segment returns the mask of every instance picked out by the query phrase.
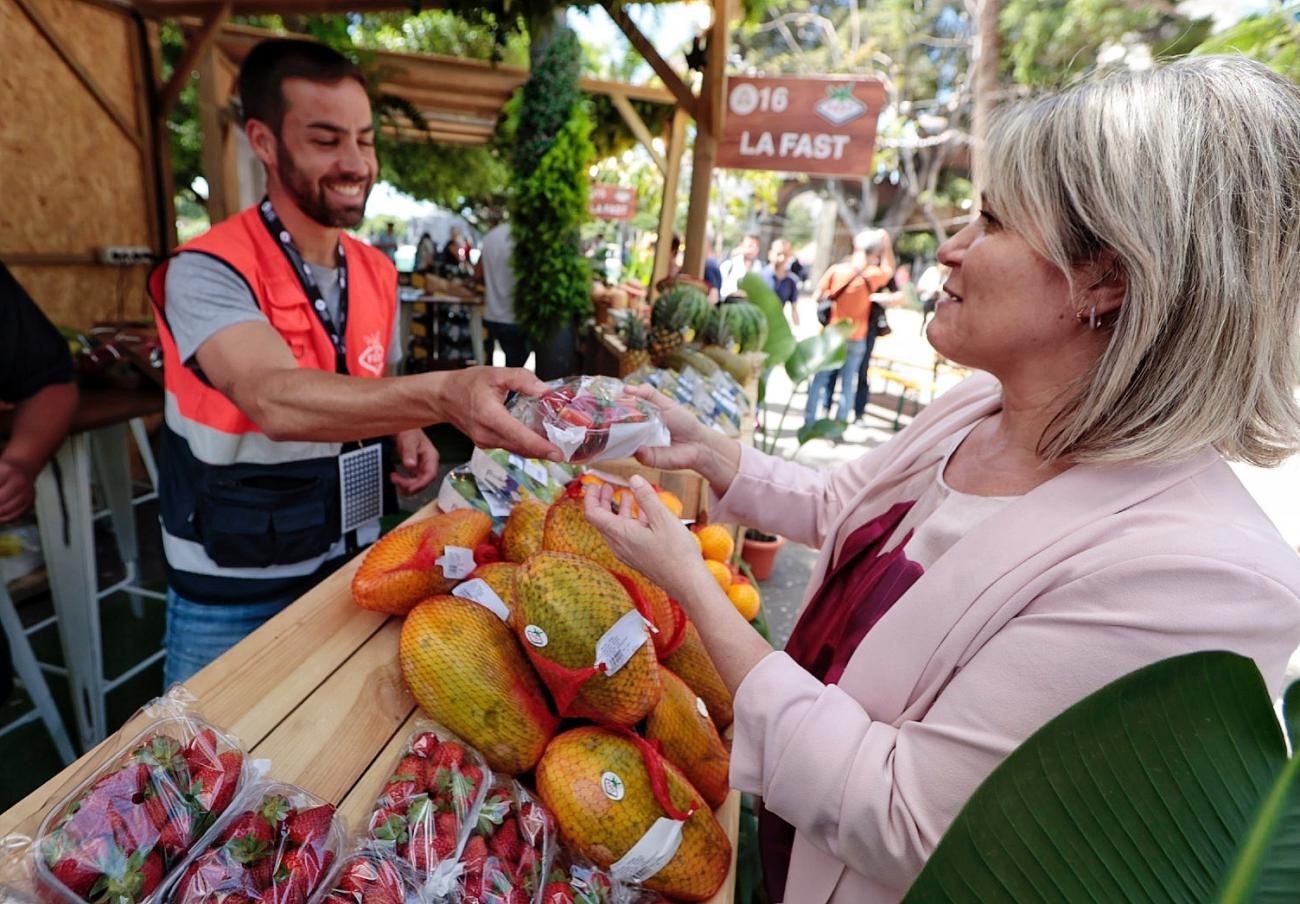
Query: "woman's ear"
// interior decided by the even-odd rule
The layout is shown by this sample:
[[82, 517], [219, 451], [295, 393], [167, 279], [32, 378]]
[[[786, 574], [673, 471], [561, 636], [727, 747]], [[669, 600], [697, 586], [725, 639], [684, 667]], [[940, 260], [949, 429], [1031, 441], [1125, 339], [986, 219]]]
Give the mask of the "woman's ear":
[[1127, 273], [1117, 254], [1112, 249], [1104, 249], [1085, 266], [1081, 283], [1085, 288], [1084, 292], [1086, 304], [1084, 310], [1095, 308], [1098, 317], [1117, 314], [1127, 294], [1128, 281]]

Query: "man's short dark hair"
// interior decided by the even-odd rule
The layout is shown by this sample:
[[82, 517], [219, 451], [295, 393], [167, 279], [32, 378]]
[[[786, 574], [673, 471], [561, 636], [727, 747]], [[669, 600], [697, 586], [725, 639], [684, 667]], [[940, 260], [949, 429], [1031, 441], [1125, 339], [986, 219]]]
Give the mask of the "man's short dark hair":
[[256, 45], [245, 59], [239, 73], [238, 84], [244, 122], [255, 119], [266, 123], [278, 136], [287, 106], [282, 88], [283, 80], [290, 78], [299, 78], [321, 83], [334, 83], [350, 77], [366, 88], [365, 76], [356, 64], [328, 46], [312, 41], [287, 38], [276, 38], [263, 41]]

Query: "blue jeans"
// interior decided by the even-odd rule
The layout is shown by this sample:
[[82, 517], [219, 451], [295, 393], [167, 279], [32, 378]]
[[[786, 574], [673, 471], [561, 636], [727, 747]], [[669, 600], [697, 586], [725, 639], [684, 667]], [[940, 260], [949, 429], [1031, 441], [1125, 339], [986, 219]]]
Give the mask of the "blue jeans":
[[817, 419], [817, 412], [824, 398], [829, 406], [832, 377], [837, 374], [841, 385], [841, 393], [836, 418], [846, 423], [854, 400], [859, 372], [866, 357], [867, 343], [865, 339], [847, 342], [847, 356], [845, 362], [838, 371], [821, 371], [814, 376], [805, 409], [805, 423], [811, 423]]
[[167, 592], [166, 610], [164, 688], [170, 687], [173, 683], [185, 681], [290, 604], [296, 597], [257, 603], [237, 604], [214, 604], [198, 603], [180, 596], [169, 588]]

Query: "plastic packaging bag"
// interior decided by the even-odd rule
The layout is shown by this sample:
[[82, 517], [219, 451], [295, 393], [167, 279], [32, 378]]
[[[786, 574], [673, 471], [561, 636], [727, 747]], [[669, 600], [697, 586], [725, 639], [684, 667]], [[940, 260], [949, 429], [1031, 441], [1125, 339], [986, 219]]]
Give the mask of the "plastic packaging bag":
[[192, 712], [190, 695], [181, 686], [143, 709], [148, 725], [123, 744], [111, 745], [116, 752], [44, 817], [34, 844], [34, 881], [40, 896], [49, 902], [90, 902], [96, 904], [139, 904], [159, 901], [164, 883], [174, 875], [192, 849], [207, 841], [220, 817], [226, 813], [251, 776], [246, 756], [234, 739]]
[[458, 872], [458, 860], [473, 827], [473, 822], [493, 776], [480, 754], [441, 727], [425, 724], [413, 733], [372, 810], [367, 826], [368, 836], [410, 866], [428, 896], [438, 898], [453, 890]]
[[624, 384], [615, 378], [583, 376], [549, 383], [551, 390], [539, 398], [518, 397], [511, 405], [512, 413], [526, 425], [558, 446], [569, 462], [586, 462], [630, 456], [642, 447], [665, 446], [670, 442], [669, 432], [653, 406], [641, 399], [627, 395]]
[[460, 900], [465, 904], [523, 904], [540, 901], [557, 842], [556, 828], [552, 815], [518, 782], [498, 778], [491, 786], [476, 819], [474, 829], [460, 860], [465, 869], [460, 879]]
[[418, 887], [409, 865], [399, 859], [386, 847], [365, 839], [351, 851], [343, 856], [332, 874], [317, 892], [312, 904], [403, 904], [407, 899], [416, 897]]
[[253, 784], [217, 825], [215, 836], [197, 856], [191, 857], [176, 883], [164, 891], [170, 904], [305, 904], [343, 849], [345, 833], [332, 805], [295, 786], [277, 782]]

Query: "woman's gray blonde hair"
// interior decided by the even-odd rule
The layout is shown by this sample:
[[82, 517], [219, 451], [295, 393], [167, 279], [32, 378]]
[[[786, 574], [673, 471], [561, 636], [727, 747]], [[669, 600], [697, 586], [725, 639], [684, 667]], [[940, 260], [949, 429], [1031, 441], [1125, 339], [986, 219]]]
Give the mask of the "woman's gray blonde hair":
[[1041, 440], [1043, 458], [1083, 461], [1177, 461], [1211, 444], [1226, 458], [1273, 466], [1300, 448], [1300, 412], [1296, 400], [1300, 321], [1300, 90], [1259, 63], [1234, 57], [1192, 57], [1147, 71], [1115, 74], [996, 111], [988, 129], [989, 177], [983, 190], [1002, 222], [1021, 233], [1036, 251], [1071, 275], [1109, 250], [1127, 279], [1126, 297], [1117, 315], [1102, 325], [1112, 332], [1106, 350]]

